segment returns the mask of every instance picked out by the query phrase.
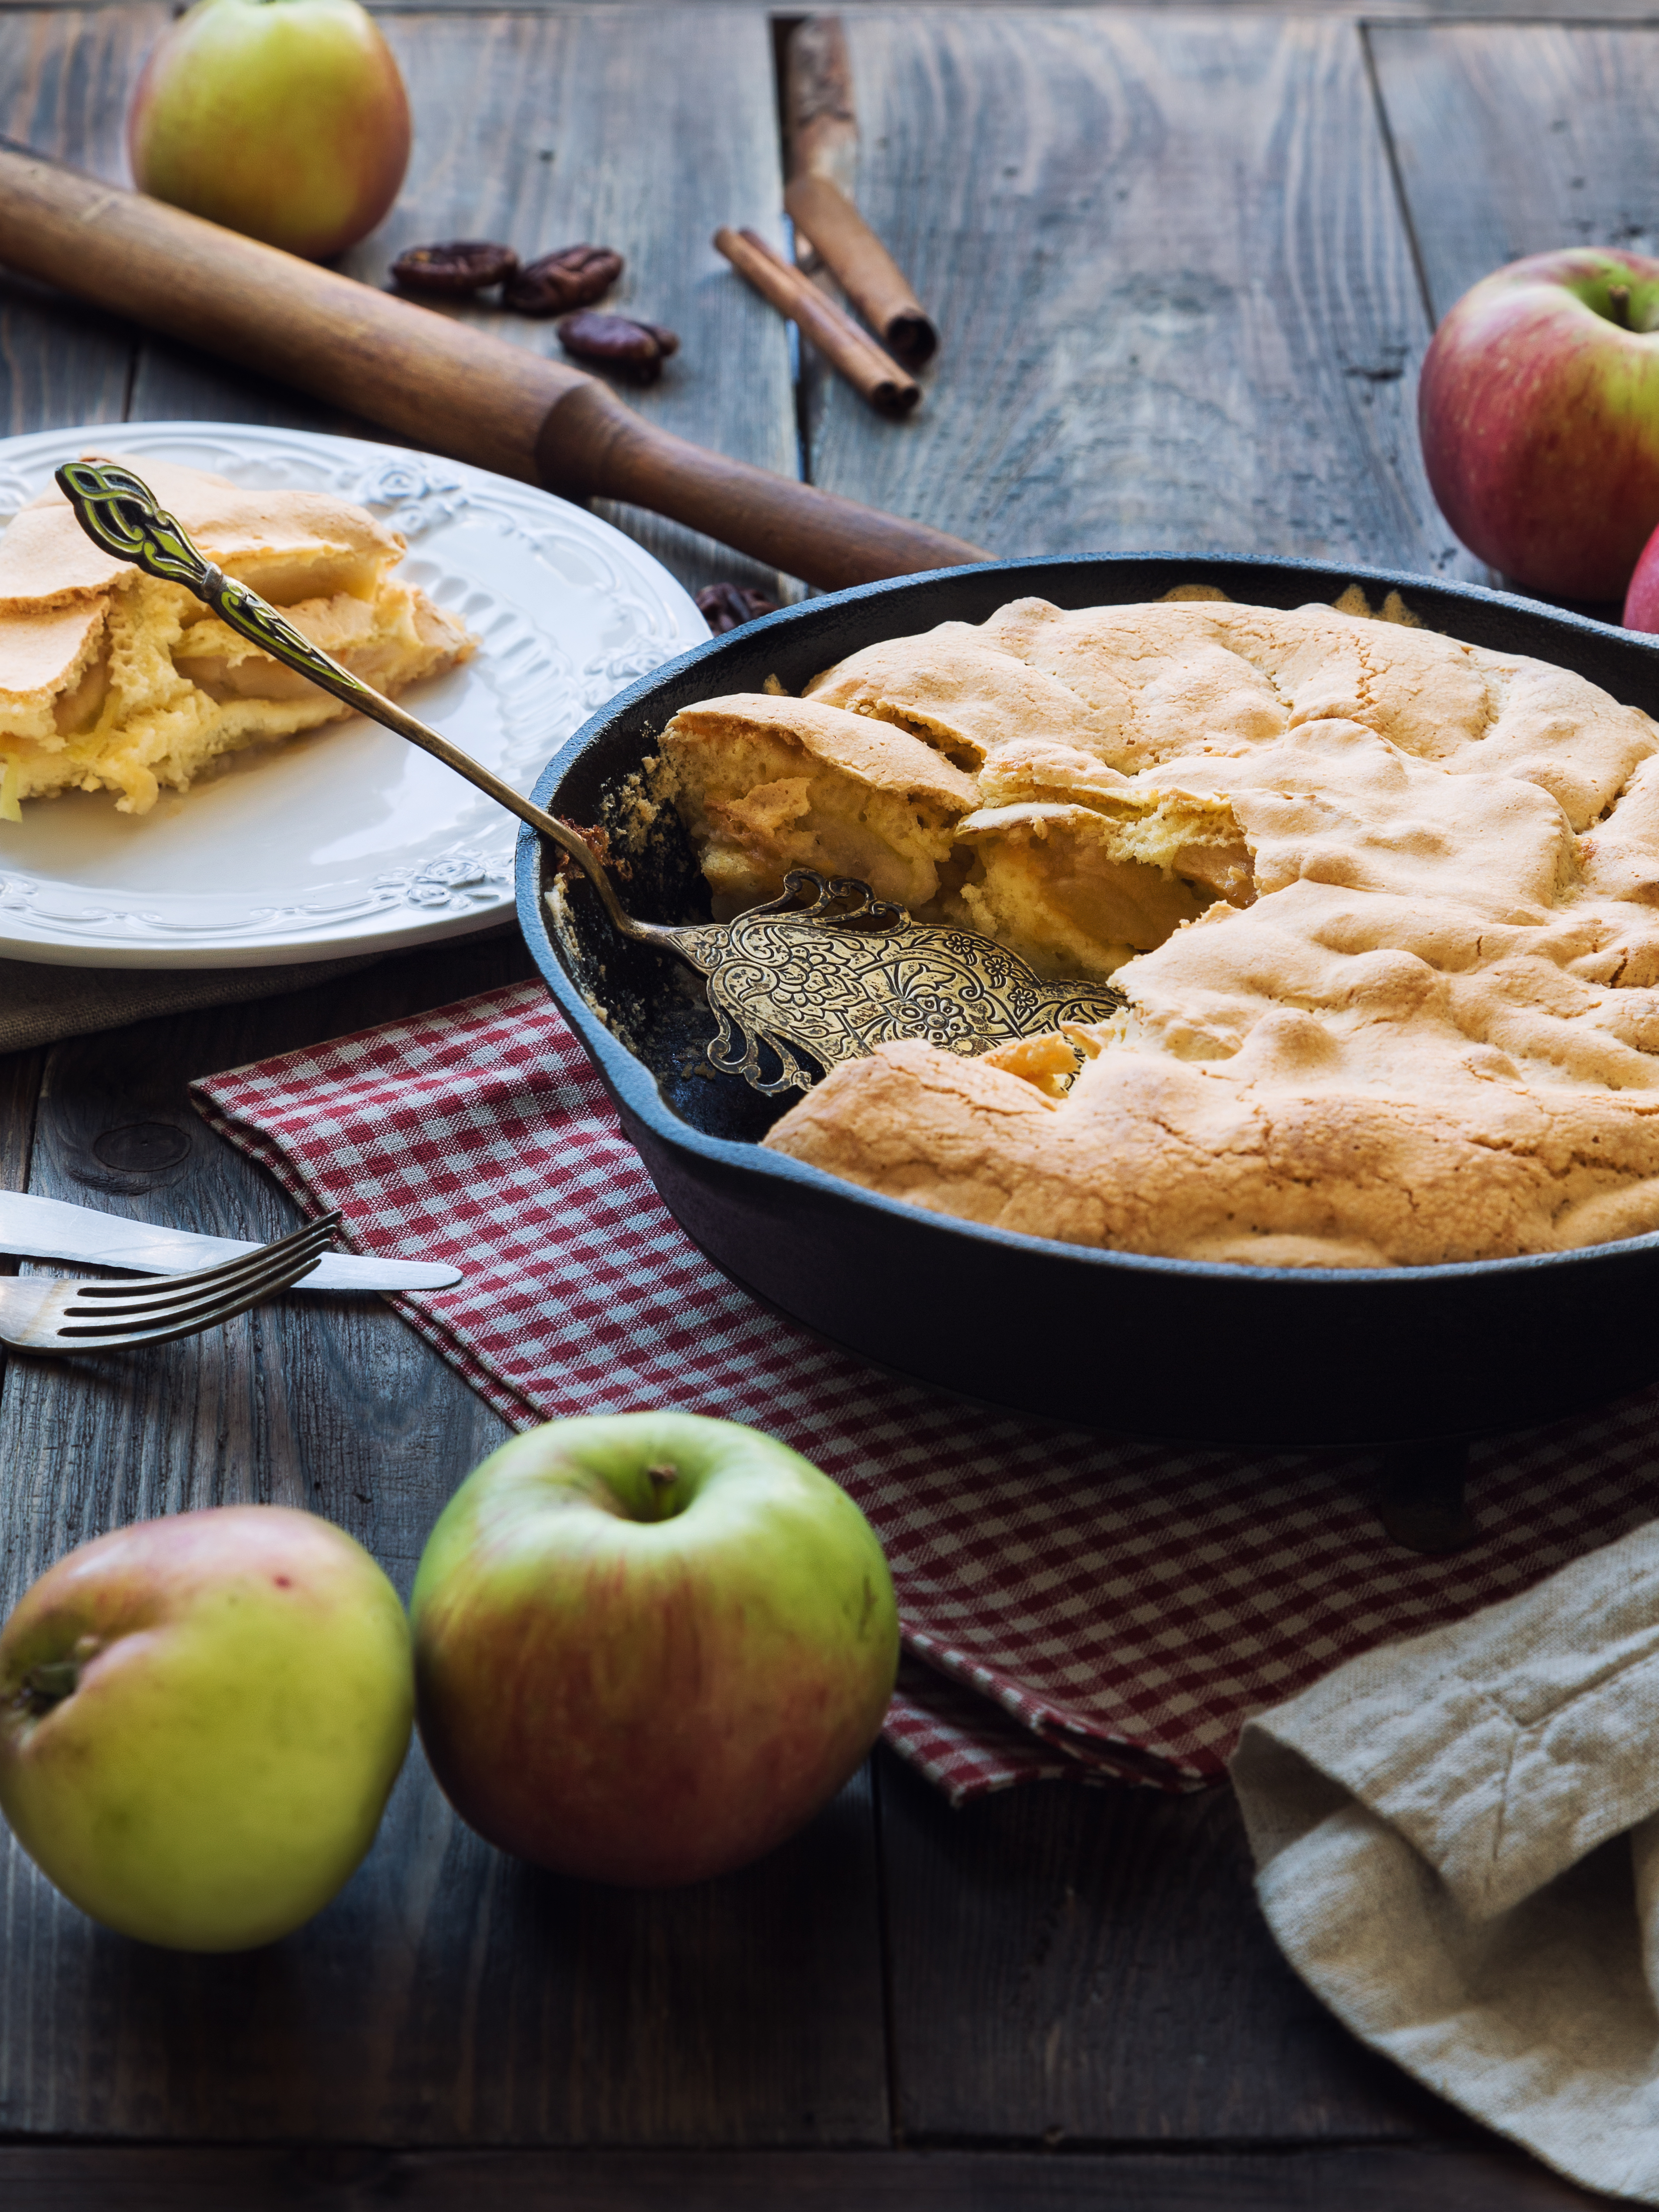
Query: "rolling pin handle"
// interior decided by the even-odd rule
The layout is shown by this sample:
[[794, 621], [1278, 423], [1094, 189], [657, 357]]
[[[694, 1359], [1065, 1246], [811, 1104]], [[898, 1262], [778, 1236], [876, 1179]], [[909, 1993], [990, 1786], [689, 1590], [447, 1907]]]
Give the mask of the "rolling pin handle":
[[652, 509], [802, 580], [826, 590], [990, 558], [981, 549], [927, 526], [861, 506], [811, 486], [708, 451], [662, 429], [627, 407], [606, 387], [592, 380], [556, 399], [541, 422], [534, 447], [535, 471], [544, 488], [571, 500], [605, 498]]

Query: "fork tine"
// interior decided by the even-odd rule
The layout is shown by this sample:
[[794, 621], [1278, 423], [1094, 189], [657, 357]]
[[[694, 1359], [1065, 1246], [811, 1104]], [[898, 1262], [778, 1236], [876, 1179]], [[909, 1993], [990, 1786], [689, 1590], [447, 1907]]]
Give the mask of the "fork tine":
[[140, 1284], [118, 1285], [127, 1295], [118, 1300], [86, 1300], [84, 1291], [115, 1286], [88, 1284], [75, 1285], [63, 1317], [81, 1323], [105, 1322], [112, 1327], [132, 1326], [217, 1300], [247, 1285], [270, 1279], [295, 1261], [304, 1272], [329, 1249], [330, 1231], [320, 1228], [226, 1265], [221, 1272], [186, 1278], [152, 1278]]
[[[100, 1343], [147, 1340], [160, 1330], [177, 1334], [204, 1327], [284, 1289], [311, 1270], [326, 1251], [332, 1233], [330, 1223], [320, 1222], [253, 1255], [187, 1279], [153, 1279], [140, 1285], [77, 1285], [52, 1332], [57, 1340]], [[86, 1304], [79, 1294], [88, 1288], [119, 1287], [135, 1293], [122, 1301]]]
[[337, 1210], [275, 1242], [191, 1273], [149, 1276], [138, 1280], [85, 1281], [76, 1285], [77, 1297], [112, 1304], [142, 1304], [154, 1299], [227, 1285], [244, 1273], [262, 1270], [273, 1258], [301, 1247], [325, 1249], [343, 1216]]
[[106, 1335], [126, 1330], [146, 1328], [198, 1312], [216, 1310], [226, 1300], [248, 1292], [257, 1296], [283, 1288], [314, 1267], [328, 1248], [322, 1238], [296, 1244], [257, 1267], [240, 1267], [220, 1282], [203, 1284], [184, 1293], [173, 1293], [154, 1285], [149, 1297], [118, 1303], [87, 1304], [71, 1297], [63, 1310], [58, 1330], [80, 1335]]
[[187, 1308], [158, 1311], [150, 1320], [128, 1316], [109, 1322], [75, 1323], [65, 1318], [52, 1331], [52, 1340], [64, 1347], [96, 1350], [160, 1342], [205, 1331], [285, 1289], [312, 1269], [321, 1253], [302, 1247], [291, 1249], [277, 1265], [252, 1280], [244, 1278], [234, 1289], [224, 1289]]
[[182, 1299], [161, 1300], [141, 1307], [86, 1308], [71, 1303], [64, 1308], [55, 1333], [61, 1337], [109, 1340], [129, 1332], [144, 1333], [179, 1322], [200, 1322], [197, 1317], [234, 1310], [282, 1290], [310, 1272], [323, 1255], [318, 1248], [298, 1248], [258, 1272], [240, 1273], [233, 1282], [198, 1290]]
[[216, 1320], [282, 1291], [310, 1272], [322, 1255], [301, 1253], [257, 1277], [241, 1279], [235, 1285], [198, 1294], [191, 1302], [167, 1304], [136, 1310], [101, 1309], [99, 1319], [88, 1319], [85, 1310], [69, 1307], [53, 1333], [58, 1340], [94, 1344], [143, 1340], [161, 1331], [176, 1334], [211, 1326]]

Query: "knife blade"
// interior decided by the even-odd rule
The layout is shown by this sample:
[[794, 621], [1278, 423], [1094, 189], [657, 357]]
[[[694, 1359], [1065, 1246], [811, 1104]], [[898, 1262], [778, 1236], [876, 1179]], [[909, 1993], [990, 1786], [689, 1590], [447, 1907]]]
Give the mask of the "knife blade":
[[[258, 1244], [140, 1222], [43, 1196], [0, 1191], [0, 1253], [112, 1266], [147, 1273], [186, 1273], [260, 1249]], [[294, 1288], [305, 1291], [370, 1290], [386, 1291], [436, 1290], [453, 1286], [462, 1279], [460, 1271], [447, 1265], [328, 1254]]]

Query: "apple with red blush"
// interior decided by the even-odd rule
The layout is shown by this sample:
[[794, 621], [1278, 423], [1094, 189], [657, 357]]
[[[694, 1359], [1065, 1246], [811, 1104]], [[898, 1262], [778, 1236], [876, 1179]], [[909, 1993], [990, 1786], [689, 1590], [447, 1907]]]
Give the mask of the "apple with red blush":
[[857, 1769], [879, 1730], [895, 1684], [899, 1632], [892, 1584], [878, 1541], [850, 1497], [781, 1442], [738, 1424], [678, 1413], [639, 1413], [559, 1420], [514, 1437], [474, 1471], [438, 1520], [419, 1566], [411, 1601], [419, 1729], [435, 1777], [462, 1818], [495, 1845], [553, 1870], [624, 1886], [696, 1882], [757, 1859], [803, 1825]]
[[1620, 250], [1580, 247], [1531, 256], [1498, 270], [1468, 290], [1439, 324], [1423, 364], [1418, 406], [1428, 481], [1451, 527], [1472, 551], [1519, 586], [1549, 595], [1593, 601], [1620, 598], [1659, 520], [1659, 260]]
[[395, 59], [375, 22], [356, 0], [199, 0], [163, 33], [143, 69], [128, 113], [128, 148], [135, 179], [142, 191], [306, 258], [326, 259], [360, 240], [380, 222], [398, 197], [412, 143], [409, 103]]
[[236, 1950], [268, 1943], [306, 1922], [339, 1890], [368, 1849], [410, 1740], [413, 1690], [408, 1621], [397, 1592], [368, 1552], [319, 1516], [251, 1504], [188, 1512], [121, 1528], [70, 1551], [31, 1584], [0, 1631], [0, 1807], [22, 1848], [66, 1898], [110, 1928], [156, 1945], [198, 1951]]
[[1659, 633], [1659, 529], [1656, 530], [1642, 552], [1626, 593], [1621, 617], [1624, 626], [1641, 632]]

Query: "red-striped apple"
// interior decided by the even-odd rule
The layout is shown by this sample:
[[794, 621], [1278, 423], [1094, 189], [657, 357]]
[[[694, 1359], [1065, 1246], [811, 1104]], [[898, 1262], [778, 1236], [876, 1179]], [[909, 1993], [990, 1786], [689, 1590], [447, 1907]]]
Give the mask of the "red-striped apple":
[[1649, 633], [1659, 632], [1659, 528], [1655, 531], [1640, 556], [1626, 596], [1621, 618], [1625, 627]]
[[732, 1869], [763, 1854], [802, 1825], [853, 1773], [878, 1734], [894, 1686], [899, 1637], [892, 1584], [877, 1539], [850, 1497], [794, 1451], [750, 1427], [690, 1414], [643, 1413], [559, 1420], [513, 1439], [476, 1469], [441, 1515], [422, 1558], [412, 1599], [419, 1730], [438, 1780], [462, 1817], [498, 1846], [555, 1870], [629, 1886], [690, 1882]]
[[1425, 360], [1419, 388], [1419, 421], [1428, 480], [1451, 527], [1472, 550], [1516, 583], [1546, 593], [1596, 601], [1620, 597], [1659, 515], [1659, 260], [1621, 251], [1584, 247], [1536, 255], [1502, 268], [1466, 293], [1439, 325]]

